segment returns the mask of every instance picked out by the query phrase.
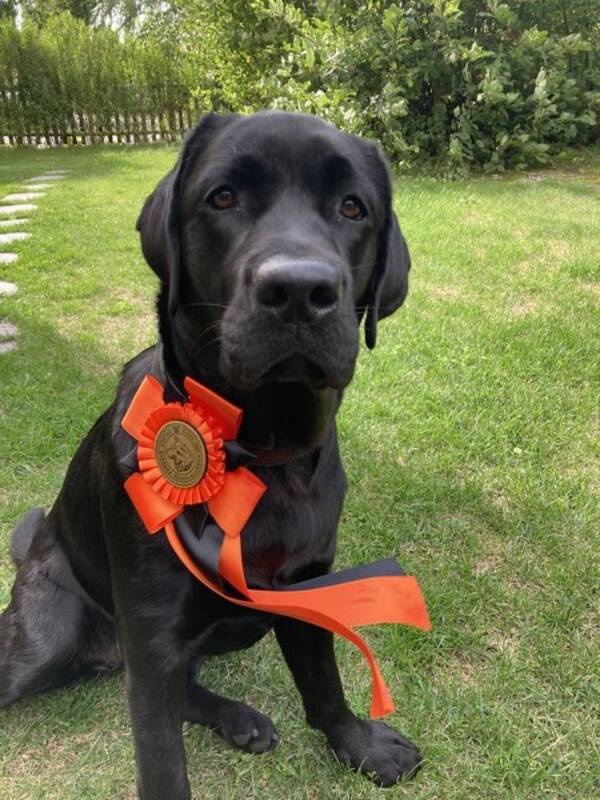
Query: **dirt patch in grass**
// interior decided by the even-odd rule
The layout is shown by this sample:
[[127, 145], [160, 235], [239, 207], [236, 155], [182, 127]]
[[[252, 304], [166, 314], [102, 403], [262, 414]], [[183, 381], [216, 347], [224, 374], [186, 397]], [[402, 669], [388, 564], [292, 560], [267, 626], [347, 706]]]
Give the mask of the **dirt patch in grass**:
[[[566, 261], [574, 256], [574, 247], [572, 243], [564, 239], [545, 239], [538, 249], [516, 263], [514, 267], [522, 273], [533, 271], [543, 268], [553, 272]], [[521, 242], [530, 245], [532, 238], [532, 231], [527, 227], [521, 226], [513, 232]]]
[[502, 539], [494, 531], [487, 531], [484, 533], [480, 533], [477, 538], [477, 551], [479, 555], [474, 565], [474, 572], [477, 577], [488, 575], [496, 575], [502, 572], [512, 559], [512, 554], [513, 544], [511, 540]]
[[497, 630], [492, 630], [487, 637], [487, 643], [491, 649], [501, 654], [511, 658], [516, 655], [520, 647], [520, 639], [515, 631], [508, 632]]
[[585, 291], [590, 293], [595, 299], [595, 300], [600, 302], [600, 283], [594, 282], [585, 282], [580, 285]]
[[462, 288], [454, 285], [444, 284], [422, 283], [419, 287], [428, 299], [439, 300], [445, 301], [450, 300], [468, 302], [472, 301], [472, 296]]
[[583, 478], [588, 482], [591, 489], [595, 495], [600, 496], [600, 462], [598, 458], [598, 453], [600, 438], [600, 413], [596, 412], [590, 416], [587, 424], [583, 427], [581, 437], [560, 453], [557, 466], [559, 470], [567, 479], [577, 481]]
[[582, 620], [579, 627], [582, 637], [584, 637], [586, 641], [591, 642], [597, 641], [600, 634], [600, 603], [596, 602], [588, 610], [583, 616]]
[[504, 491], [498, 488], [490, 490], [488, 496], [490, 501], [493, 506], [505, 514], [511, 513], [512, 509], [512, 504], [510, 499]]
[[474, 568], [475, 575], [478, 577], [489, 574], [497, 573], [499, 568], [502, 563], [502, 560], [499, 555], [493, 554], [495, 555], [490, 555], [476, 561]]
[[[92, 323], [83, 321], [77, 314], [61, 315], [55, 318], [55, 326], [60, 335], [70, 340], [77, 341], [81, 334], [82, 330], [87, 330], [96, 334], [98, 338], [102, 343], [103, 365], [98, 365], [98, 375], [114, 369], [114, 365], [120, 365], [129, 358], [140, 352], [156, 340], [155, 326], [149, 310], [145, 309], [140, 305], [140, 313], [112, 314], [103, 315], [102, 319]], [[124, 357], [122, 353], [131, 354]]]
[[128, 350], [132, 356], [143, 350], [156, 340], [155, 326], [149, 314], [129, 315], [107, 316], [102, 323], [102, 339], [111, 358], [117, 361], [121, 358], [124, 349]]
[[539, 313], [548, 309], [550, 305], [543, 303], [537, 298], [531, 296], [523, 295], [524, 296], [510, 298], [506, 300], [506, 308], [509, 318], [514, 319], [518, 319]]
[[505, 574], [502, 579], [502, 585], [516, 595], [523, 595], [529, 598], [535, 598], [541, 595], [547, 588], [545, 583], [526, 574], [529, 568], [528, 565], [522, 562], [515, 562], [511, 564], [511, 570]]
[[478, 653], [468, 653], [457, 650], [453, 650], [435, 659], [432, 671], [432, 683], [446, 684], [448, 679], [462, 686], [476, 688], [482, 685], [489, 666], [488, 658], [484, 654]]
[[534, 596], [544, 589], [544, 577], [548, 562], [547, 554], [530, 540], [514, 537], [504, 538], [493, 531], [478, 533], [476, 551], [478, 555], [473, 565], [474, 576], [481, 578], [486, 577], [497, 585], [509, 595], [520, 593], [530, 596]]
[[464, 224], [482, 226], [492, 224], [495, 220], [494, 214], [490, 211], [479, 208], [471, 208], [465, 213], [464, 220]]
[[548, 239], [544, 241], [543, 251], [543, 255], [552, 259], [552, 260], [560, 263], [572, 256], [574, 247], [572, 243], [564, 239]]

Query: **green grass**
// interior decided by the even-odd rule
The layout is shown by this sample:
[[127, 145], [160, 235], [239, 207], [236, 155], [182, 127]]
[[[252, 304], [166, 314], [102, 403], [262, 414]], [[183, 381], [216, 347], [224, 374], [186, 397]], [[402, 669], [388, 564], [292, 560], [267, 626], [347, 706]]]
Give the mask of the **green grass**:
[[[396, 203], [413, 256], [412, 291], [403, 310], [380, 327], [380, 344], [372, 354], [364, 352], [338, 421], [351, 487], [341, 528], [338, 567], [392, 555], [421, 580], [435, 627], [430, 635], [387, 625], [367, 631], [399, 709], [389, 721], [420, 743], [428, 761], [416, 780], [387, 791], [385, 797], [431, 800], [528, 799], [592, 800], [600, 795], [600, 688], [598, 640], [600, 445], [600, 153], [589, 152], [553, 172], [446, 183], [427, 177], [399, 179]], [[112, 397], [121, 364], [154, 339], [154, 277], [141, 258], [134, 223], [143, 198], [175, 159], [173, 148], [91, 149], [0, 153], [0, 196], [43, 169], [68, 168], [71, 176], [48, 192], [28, 226], [33, 239], [17, 245], [19, 263], [0, 268], [0, 278], [18, 283], [19, 295], [0, 301], [0, 316], [20, 326], [19, 349], [0, 358], [0, 600], [7, 602], [13, 571], [8, 555], [9, 534], [18, 517], [33, 505], [51, 505], [77, 443]], [[110, 800], [134, 797], [134, 767], [122, 675], [31, 698], [2, 713], [0, 725], [0, 796], [5, 800]], [[233, 752], [208, 731], [188, 727], [186, 739], [195, 798], [283, 800], [382, 797], [382, 791], [340, 767], [329, 755], [320, 736], [305, 726], [299, 701], [271, 636], [250, 651], [213, 661], [205, 672], [208, 685], [250, 702], [272, 716], [283, 737], [274, 754], [258, 758]], [[337, 644], [342, 674], [354, 709], [366, 712], [369, 698], [368, 673], [357, 653], [343, 642]]]

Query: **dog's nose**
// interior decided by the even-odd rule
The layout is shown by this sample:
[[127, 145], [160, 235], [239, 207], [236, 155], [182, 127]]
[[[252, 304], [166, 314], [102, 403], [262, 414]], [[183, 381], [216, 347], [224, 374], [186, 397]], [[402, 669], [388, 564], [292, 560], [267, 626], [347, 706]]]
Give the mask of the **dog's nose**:
[[331, 312], [336, 308], [339, 298], [339, 281], [337, 272], [334, 266], [326, 262], [306, 259], [286, 260], [276, 258], [266, 262], [258, 269], [255, 279], [255, 297], [258, 304], [273, 311], [287, 321], [302, 319], [312, 321]]

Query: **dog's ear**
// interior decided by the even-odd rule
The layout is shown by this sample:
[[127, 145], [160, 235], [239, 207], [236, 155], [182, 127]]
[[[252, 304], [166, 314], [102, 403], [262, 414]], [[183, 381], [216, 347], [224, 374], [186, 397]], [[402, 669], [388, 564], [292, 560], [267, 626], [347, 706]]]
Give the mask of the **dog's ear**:
[[375, 263], [366, 293], [366, 301], [362, 307], [366, 307], [365, 340], [369, 349], [373, 349], [376, 343], [377, 333], [377, 321], [393, 313], [404, 301], [408, 292], [408, 275], [411, 265], [409, 252], [392, 205], [392, 185], [388, 167], [377, 147], [371, 151], [375, 173], [384, 209], [383, 223], [378, 236]]
[[211, 113], [205, 115], [186, 137], [177, 164], [163, 179], [148, 197], [137, 220], [136, 227], [140, 234], [142, 251], [147, 262], [163, 283], [178, 282], [180, 250], [179, 238], [180, 202], [180, 190], [191, 167], [215, 134], [235, 119], [237, 115], [222, 115]]
[[181, 216], [181, 197], [185, 183], [191, 169], [217, 133], [236, 119], [237, 115], [220, 115], [211, 113], [203, 117], [198, 124], [186, 137], [177, 163], [171, 172], [166, 175], [146, 201], [137, 221], [136, 228], [140, 233], [142, 250], [147, 262], [160, 278], [162, 286], [158, 301], [159, 317], [159, 328], [168, 383], [165, 388], [165, 399], [180, 400], [185, 396], [181, 387], [184, 374], [192, 374], [186, 350], [178, 334], [174, 319], [179, 305], [182, 267], [180, 226]]
[[136, 229], [140, 234], [141, 248], [146, 261], [158, 276], [162, 282], [166, 283], [168, 278], [168, 260], [166, 234], [166, 219], [171, 199], [175, 172], [175, 168], [162, 179], [156, 188], [147, 198], [136, 222]]

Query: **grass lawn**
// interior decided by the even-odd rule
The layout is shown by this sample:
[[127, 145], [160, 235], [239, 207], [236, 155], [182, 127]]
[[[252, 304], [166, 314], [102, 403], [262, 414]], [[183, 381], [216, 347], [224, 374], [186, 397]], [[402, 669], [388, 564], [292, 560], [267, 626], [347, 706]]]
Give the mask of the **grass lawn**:
[[[420, 579], [435, 627], [431, 634], [385, 625], [367, 631], [399, 709], [389, 721], [421, 744], [427, 761], [417, 779], [383, 793], [363, 778], [346, 771], [331, 758], [320, 735], [305, 726], [300, 703], [272, 636], [248, 652], [214, 660], [205, 671], [206, 683], [271, 714], [282, 736], [275, 753], [256, 757], [231, 751], [212, 733], [190, 726], [185, 737], [195, 798], [282, 800], [393, 797], [415, 800], [545, 799], [588, 800], [600, 796], [600, 686], [598, 634], [600, 447], [600, 154], [591, 152], [553, 172], [446, 183], [423, 177], [398, 179], [396, 203], [413, 256], [412, 291], [403, 310], [381, 326], [378, 348], [364, 353], [338, 420], [351, 487], [341, 528], [338, 567], [393, 555]], [[18, 518], [33, 505], [51, 505], [77, 443], [111, 399], [121, 364], [154, 340], [153, 297], [156, 281], [141, 259], [134, 223], [143, 199], [174, 160], [174, 148], [108, 148], [0, 153], [0, 197], [45, 169], [68, 168], [70, 177], [47, 192], [27, 227], [34, 237], [13, 247], [20, 261], [0, 268], [0, 279], [17, 282], [20, 293], [0, 301], [0, 317], [19, 325], [19, 349], [0, 358], [0, 600], [7, 603], [13, 572], [8, 553], [9, 534]], [[106, 800], [134, 798], [134, 762], [121, 674], [26, 700], [0, 716], [0, 796], [5, 800]], [[369, 673], [354, 648], [342, 641], [337, 644], [343, 678], [354, 709], [368, 711]]]

